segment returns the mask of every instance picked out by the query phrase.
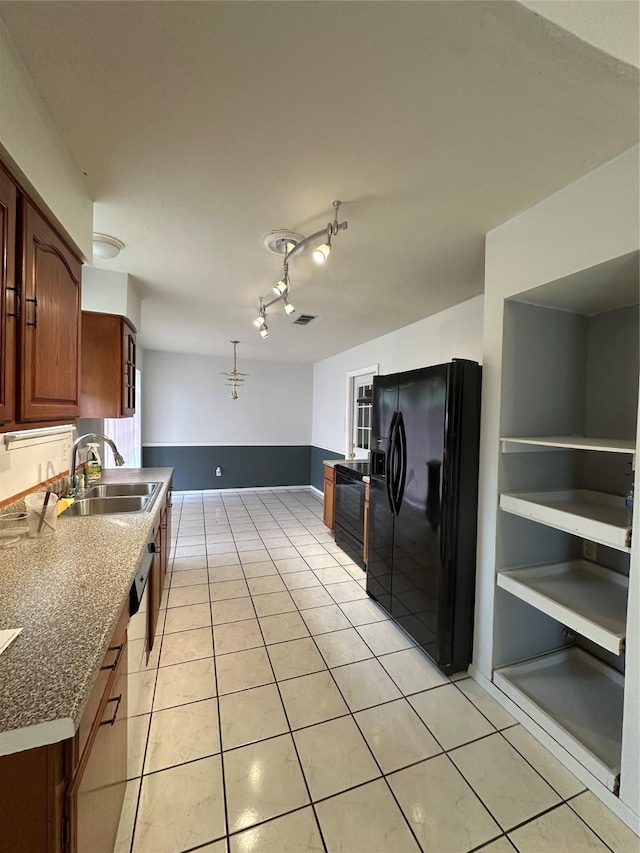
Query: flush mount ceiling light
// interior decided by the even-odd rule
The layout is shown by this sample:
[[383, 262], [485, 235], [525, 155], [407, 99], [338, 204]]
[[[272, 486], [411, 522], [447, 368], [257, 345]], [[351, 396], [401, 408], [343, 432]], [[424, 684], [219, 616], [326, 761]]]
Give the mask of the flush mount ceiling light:
[[264, 240], [264, 245], [272, 252], [283, 255], [283, 276], [272, 288], [276, 297], [267, 302], [263, 297], [259, 297], [259, 316], [253, 321], [260, 333], [261, 337], [266, 338], [268, 334], [266, 309], [282, 300], [284, 309], [287, 315], [292, 315], [296, 310], [289, 300], [290, 285], [289, 268], [289, 262], [291, 258], [303, 252], [309, 245], [321, 239], [324, 241], [313, 251], [312, 257], [317, 263], [322, 264], [327, 260], [331, 250], [331, 241], [339, 231], [347, 229], [348, 225], [347, 221], [338, 223], [338, 212], [342, 202], [338, 200], [333, 202], [334, 212], [334, 220], [323, 229], [305, 238], [292, 232], [286, 231], [273, 231]]
[[93, 233], [93, 256], [105, 260], [109, 260], [115, 258], [120, 252], [124, 248], [124, 244], [118, 239], [108, 235], [97, 233]]
[[230, 397], [234, 400], [238, 399], [237, 387], [243, 383], [244, 383], [244, 377], [249, 376], [249, 374], [238, 372], [237, 367], [237, 359], [236, 350], [237, 344], [241, 342], [237, 340], [232, 340], [231, 342], [233, 346], [233, 369], [228, 372], [221, 372], [221, 374], [227, 377], [226, 385], [231, 387]]

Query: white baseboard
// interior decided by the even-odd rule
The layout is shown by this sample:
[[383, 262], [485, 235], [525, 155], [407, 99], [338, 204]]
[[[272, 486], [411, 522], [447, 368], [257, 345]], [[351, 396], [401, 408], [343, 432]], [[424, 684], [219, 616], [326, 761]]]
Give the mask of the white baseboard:
[[172, 491], [174, 496], [199, 494], [208, 495], [227, 494], [247, 492], [275, 492], [298, 491], [311, 491], [320, 496], [324, 494], [311, 485], [300, 485], [298, 486], [284, 486], [262, 487], [231, 488], [223, 489], [206, 489], [184, 490], [180, 491], [176, 490]]
[[324, 492], [311, 485], [310, 484], [309, 488], [313, 494], [314, 493], [321, 498], [324, 498]]

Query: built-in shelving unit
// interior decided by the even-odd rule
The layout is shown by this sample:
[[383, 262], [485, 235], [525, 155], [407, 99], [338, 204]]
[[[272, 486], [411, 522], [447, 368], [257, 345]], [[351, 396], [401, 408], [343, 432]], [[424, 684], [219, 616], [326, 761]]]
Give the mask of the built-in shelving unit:
[[570, 489], [544, 492], [505, 493], [500, 496], [500, 508], [506, 511], [574, 535], [626, 552], [630, 552], [631, 538], [631, 527], [629, 514], [623, 497], [584, 489]]
[[604, 785], [612, 791], [617, 791], [620, 767], [623, 711], [624, 677], [619, 673], [596, 658], [576, 648], [571, 648], [496, 670], [494, 674], [494, 683], [510, 698], [538, 722]]
[[[492, 648], [494, 685], [609, 791], [618, 794], [624, 771], [623, 731], [630, 701], [625, 702], [626, 655], [635, 640], [629, 631], [630, 578], [634, 582], [632, 551], [632, 515], [625, 501], [637, 459], [638, 342], [638, 305], [606, 304], [617, 288], [604, 269], [597, 312], [585, 311], [575, 282], [562, 282], [512, 296], [504, 305], [499, 440], [497, 542]], [[565, 288], [567, 297], [557, 301]]]
[[603, 566], [584, 560], [569, 561], [500, 571], [497, 577], [497, 585], [582, 635], [604, 649], [616, 655], [623, 654], [625, 644], [628, 578]]

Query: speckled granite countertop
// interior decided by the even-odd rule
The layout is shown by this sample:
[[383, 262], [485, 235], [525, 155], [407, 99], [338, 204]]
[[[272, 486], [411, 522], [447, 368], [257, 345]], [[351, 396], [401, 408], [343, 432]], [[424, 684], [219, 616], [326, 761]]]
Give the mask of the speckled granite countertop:
[[0, 629], [23, 627], [23, 631], [0, 657], [0, 755], [66, 739], [74, 735], [130, 589], [136, 568], [152, 532], [155, 518], [167, 491], [173, 472], [172, 468], [106, 469], [101, 482], [162, 482], [163, 486], [150, 512], [86, 517], [58, 517], [56, 534], [42, 538], [23, 540], [15, 547], [0, 551]]

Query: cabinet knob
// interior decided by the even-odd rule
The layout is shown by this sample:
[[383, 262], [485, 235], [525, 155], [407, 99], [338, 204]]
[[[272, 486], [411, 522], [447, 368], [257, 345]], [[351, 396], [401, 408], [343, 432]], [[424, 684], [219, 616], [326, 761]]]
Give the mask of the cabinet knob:
[[158, 553], [157, 552], [156, 544], [155, 542], [152, 542], [148, 543], [148, 552], [152, 554]]

